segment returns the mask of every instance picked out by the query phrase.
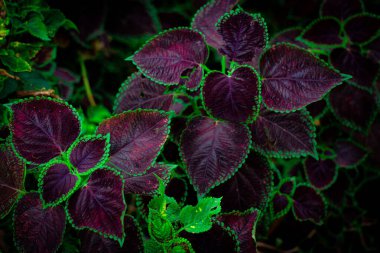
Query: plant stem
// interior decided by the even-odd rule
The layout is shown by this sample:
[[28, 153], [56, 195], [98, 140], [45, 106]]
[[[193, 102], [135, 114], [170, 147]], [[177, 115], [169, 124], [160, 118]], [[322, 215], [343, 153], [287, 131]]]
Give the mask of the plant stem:
[[202, 64], [199, 66], [201, 66], [203, 70], [207, 73], [211, 72], [212, 70], [209, 69], [206, 65]]
[[81, 73], [87, 97], [91, 106], [96, 106], [96, 105], [91, 88], [88, 77], [87, 71], [84, 60], [83, 56], [80, 53], [79, 57], [79, 61], [81, 69]]
[[226, 70], [226, 57], [224, 56], [222, 56], [221, 67], [222, 65], [222, 73], [225, 74]]

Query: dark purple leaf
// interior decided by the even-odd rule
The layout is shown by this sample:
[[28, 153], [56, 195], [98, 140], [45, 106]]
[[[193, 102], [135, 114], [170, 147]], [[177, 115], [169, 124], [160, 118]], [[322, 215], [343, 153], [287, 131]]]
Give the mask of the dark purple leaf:
[[345, 84], [335, 89], [330, 93], [328, 101], [331, 109], [335, 115], [340, 121], [343, 124], [349, 127], [363, 131], [366, 131], [375, 117], [376, 113], [376, 103], [374, 97], [366, 91], [357, 88], [347, 84]]
[[255, 239], [256, 224], [258, 219], [259, 211], [254, 209], [252, 209], [244, 213], [236, 212], [229, 213], [220, 215], [217, 219], [231, 229], [237, 234], [240, 247], [240, 253], [256, 253], [256, 243]]
[[234, 61], [241, 64], [250, 63], [255, 59], [256, 62], [262, 51], [266, 47], [268, 38], [267, 29], [265, 22], [259, 14], [251, 15], [238, 9], [238, 10], [227, 13], [217, 22], [217, 32], [221, 35], [224, 42], [219, 51], [222, 55], [226, 55], [230, 61]]
[[266, 158], [262, 157], [256, 153], [251, 153], [244, 164], [234, 176], [226, 182], [220, 185], [211, 191], [210, 194], [215, 197], [219, 197], [223, 196], [221, 204], [223, 212], [228, 212], [236, 210], [239, 211], [244, 211], [250, 208], [255, 208], [262, 210], [266, 205], [270, 193], [272, 189], [273, 181], [272, 172]]
[[265, 51], [260, 60], [260, 72], [263, 77], [262, 88], [263, 100], [267, 107], [273, 110], [284, 111], [289, 111], [301, 108], [313, 102], [320, 100], [325, 94], [342, 81], [341, 75], [335, 70], [331, 68], [324, 62], [305, 50], [289, 44], [278, 44]]
[[171, 167], [170, 165], [160, 164], [156, 164], [147, 171], [146, 174], [139, 176], [126, 176], [125, 181], [125, 188], [124, 190], [126, 194], [130, 193], [137, 194], [151, 195], [155, 194], [159, 186], [159, 182], [156, 176], [160, 177], [164, 181], [162, 182], [166, 182], [169, 180]]
[[347, 141], [341, 140], [336, 142], [335, 146], [336, 156], [335, 161], [340, 167], [347, 168], [351, 168], [356, 166], [362, 162], [367, 156], [367, 154], [362, 148], [350, 141]]
[[114, 240], [104, 237], [96, 233], [87, 230], [80, 233], [81, 243], [81, 252], [86, 253], [125, 253], [123, 252], [139, 253], [143, 252], [143, 244], [142, 235], [140, 229], [136, 220], [130, 215], [126, 215], [124, 218], [124, 228], [126, 236], [124, 243], [122, 247]]
[[315, 137], [315, 127], [307, 111], [303, 110], [284, 114], [285, 113], [277, 113], [265, 110], [262, 110], [256, 121], [251, 124], [252, 139], [254, 148], [261, 153], [268, 156], [285, 158], [290, 157], [297, 157], [309, 155], [316, 156], [315, 144], [316, 146]]
[[229, 253], [238, 252], [238, 246], [239, 244], [236, 237], [237, 237], [236, 233], [230, 230], [227, 230], [224, 225], [218, 223], [213, 224], [212, 228], [206, 232], [202, 233], [193, 233], [183, 232], [179, 235], [189, 240], [195, 252], [200, 253], [208, 253], [212, 252], [225, 253]]
[[25, 169], [25, 165], [22, 160], [15, 155], [10, 146], [4, 145], [0, 145], [0, 220], [7, 215], [19, 197], [24, 187]]
[[335, 17], [343, 21], [344, 20], [354, 14], [360, 13], [364, 11], [363, 5], [361, 0], [324, 0], [321, 6], [320, 13], [321, 16], [330, 16]]
[[191, 30], [187, 28], [177, 28], [179, 29], [168, 30], [158, 35], [148, 42], [138, 51], [133, 55], [133, 61], [142, 73], [146, 76], [161, 84], [172, 85], [179, 83], [183, 74], [186, 70], [196, 68], [205, 62], [208, 56], [208, 49], [203, 37], [199, 32]]
[[80, 133], [80, 123], [78, 115], [72, 107], [61, 101], [48, 98], [32, 98], [12, 103], [11, 108], [13, 113], [10, 128], [12, 132], [12, 141], [18, 153], [28, 161], [38, 164], [45, 163], [64, 152], [73, 143]]
[[203, 76], [203, 70], [201, 66], [197, 66], [192, 69], [188, 69], [183, 72], [181, 76], [181, 80], [180, 80], [179, 84], [186, 87], [187, 89], [192, 90], [196, 90], [199, 86], [201, 83]]
[[292, 178], [287, 178], [283, 179], [280, 183], [280, 185], [279, 189], [280, 193], [286, 194], [291, 196], [295, 193], [294, 192], [296, 184], [296, 181], [294, 177], [290, 177]]
[[79, 173], [89, 173], [100, 166], [102, 166], [108, 157], [109, 156], [110, 142], [108, 134], [105, 136], [99, 135], [97, 136], [86, 136], [79, 139], [73, 145], [69, 150], [70, 156], [69, 158], [72, 165], [76, 168]]
[[76, 75], [69, 70], [64, 68], [57, 68], [54, 73], [54, 75], [58, 80], [58, 84], [57, 84], [60, 96], [64, 99], [66, 100], [70, 98], [72, 94], [74, 89], [73, 84], [78, 83], [80, 80], [79, 76]]
[[360, 14], [350, 17], [345, 23], [344, 28], [346, 32], [349, 37], [351, 42], [356, 43], [363, 43], [369, 40], [378, 34], [379, 34], [380, 21], [380, 17], [369, 13], [363, 13], [365, 14]]
[[116, 96], [113, 110], [115, 114], [125, 111], [137, 109], [139, 108], [144, 109], [155, 109], [168, 111], [172, 103], [173, 95], [169, 94], [164, 94], [166, 90], [166, 87], [152, 81], [147, 78], [143, 77], [140, 73], [134, 73], [123, 83]]
[[216, 185], [225, 181], [234, 174], [244, 161], [249, 149], [250, 141], [249, 142], [250, 135], [249, 131], [245, 126], [235, 123], [218, 121], [205, 117], [198, 117], [192, 119], [183, 133], [181, 143], [181, 153], [191, 181], [197, 192], [201, 195], [205, 194]]
[[380, 63], [380, 36], [377, 36], [377, 37], [371, 40], [367, 43], [365, 45], [365, 49], [369, 50], [367, 52], [368, 59], [369, 58], [378, 63], [379, 65]]
[[188, 184], [186, 180], [182, 178], [177, 178], [173, 177], [167, 185], [165, 189], [165, 193], [167, 196], [175, 198], [175, 200], [179, 203], [185, 203], [188, 193]]
[[344, 171], [342, 170], [341, 169], [339, 173], [338, 171], [338, 176], [336, 181], [335, 181], [333, 185], [324, 191], [324, 195], [328, 198], [329, 202], [328, 203], [340, 209], [344, 204], [345, 199], [347, 191], [350, 185], [350, 182], [348, 177]]
[[271, 201], [270, 205], [270, 209], [273, 219], [277, 219], [283, 216], [288, 213], [292, 206], [292, 199], [287, 195], [286, 195], [279, 193], [275, 193]]
[[294, 203], [293, 204], [293, 211], [295, 216], [297, 220], [304, 221], [309, 220], [317, 224], [321, 224], [322, 220], [326, 213], [326, 208], [324, 200], [321, 194], [311, 187], [306, 185], [297, 185], [293, 198]]
[[297, 39], [302, 32], [302, 28], [300, 27], [296, 27], [292, 28], [286, 29], [279, 33], [273, 36], [273, 37], [270, 42], [271, 45], [278, 43], [285, 43], [285, 42], [289, 43], [294, 44], [300, 47], [305, 47], [305, 45]]
[[149, 168], [156, 158], [168, 136], [169, 116], [161, 112], [152, 110], [141, 110], [129, 111], [117, 115], [102, 122], [99, 126], [97, 132], [101, 134], [105, 134], [110, 133], [110, 140], [111, 144], [109, 165], [123, 172], [123, 174], [142, 174]]
[[66, 207], [70, 223], [76, 228], [81, 230], [86, 228], [99, 233], [106, 237], [116, 240], [118, 240], [121, 244], [126, 236], [123, 230], [123, 219], [126, 208], [126, 204], [124, 198], [123, 180], [119, 175], [114, 172], [107, 169], [100, 169], [93, 172], [88, 180], [87, 184], [71, 196]]
[[343, 39], [339, 36], [341, 31], [341, 24], [339, 20], [335, 18], [331, 17], [325, 17], [327, 18], [322, 18], [315, 21], [308, 26], [302, 33], [300, 37], [304, 43], [311, 46], [311, 47], [316, 46], [337, 46], [343, 43]]
[[191, 24], [192, 28], [196, 29], [204, 34], [207, 44], [208, 44], [215, 48], [220, 48], [224, 43], [222, 37], [217, 33], [215, 25], [218, 21], [220, 17], [234, 8], [238, 1], [239, 0], [213, 0], [208, 3], [201, 8], [195, 15]]
[[257, 117], [259, 111], [261, 100], [260, 95], [261, 85], [257, 72], [251, 67], [246, 66], [244, 67], [240, 67], [234, 70], [231, 74], [227, 75], [219, 72], [212, 72], [206, 77], [202, 92], [204, 103], [214, 117], [232, 121], [238, 121], [243, 122]]
[[58, 204], [66, 200], [77, 188], [79, 184], [78, 177], [74, 174], [71, 173], [69, 168], [65, 164], [61, 163], [49, 163], [46, 167], [41, 173], [39, 179], [39, 190], [41, 194], [43, 201], [44, 206], [53, 206]]
[[305, 161], [304, 165], [306, 177], [307, 177], [311, 185], [321, 190], [327, 188], [333, 184], [339, 174], [334, 161], [329, 159], [323, 160], [317, 160], [311, 157], [307, 157]]
[[18, 201], [14, 214], [14, 240], [19, 252], [32, 253], [47, 253], [56, 252], [62, 242], [62, 239], [66, 223], [66, 217], [64, 209], [62, 206], [52, 207], [44, 209], [38, 193], [33, 192], [25, 195]]

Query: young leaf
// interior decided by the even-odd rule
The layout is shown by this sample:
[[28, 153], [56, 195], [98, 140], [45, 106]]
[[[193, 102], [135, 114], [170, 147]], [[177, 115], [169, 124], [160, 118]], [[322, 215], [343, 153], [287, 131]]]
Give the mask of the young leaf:
[[176, 237], [176, 238], [170, 241], [170, 245], [171, 249], [170, 248], [169, 252], [176, 253], [195, 253], [194, 249], [193, 249], [191, 244], [187, 239], [179, 237]]
[[221, 203], [221, 198], [206, 197], [199, 200], [198, 204], [195, 206], [188, 205], [183, 208], [182, 209], [179, 216], [180, 221], [187, 232], [194, 233], [202, 233], [208, 231], [212, 226], [211, 220], [212, 216], [217, 215], [221, 210], [220, 201]]
[[333, 184], [336, 179], [338, 175], [338, 171], [334, 161], [329, 159], [323, 160], [322, 159], [318, 160], [314, 159], [315, 158], [308, 157], [305, 161], [304, 165], [306, 177], [307, 177], [311, 185], [321, 190], [327, 188]]
[[292, 178], [287, 178], [283, 179], [280, 183], [279, 192], [284, 194], [292, 196], [294, 193], [296, 185], [296, 181], [294, 177], [290, 177]]
[[42, 17], [43, 16], [35, 14], [37, 15], [33, 15], [31, 18], [25, 25], [26, 30], [32, 35], [40, 39], [45, 41], [49, 41], [51, 39], [48, 37], [48, 33], [47, 28], [42, 19]]
[[181, 76], [181, 80], [179, 81], [179, 85], [182, 86], [186, 87], [188, 90], [192, 91], [197, 89], [203, 78], [203, 68], [200, 66], [198, 66], [191, 69], [188, 69], [183, 72]]
[[119, 90], [118, 94], [116, 95], [115, 102], [113, 110], [116, 114], [124, 111], [138, 109], [138, 108], [145, 109], [156, 109], [161, 110], [168, 111], [172, 103], [173, 99], [173, 94], [165, 94], [166, 87], [158, 84], [144, 77], [139, 73], [134, 73], [123, 83]]
[[48, 163], [45, 168], [41, 173], [39, 177], [39, 191], [41, 195], [43, 202], [44, 207], [49, 206], [54, 206], [59, 204], [67, 199], [79, 186], [79, 179], [76, 175], [72, 174], [66, 164], [58, 162], [54, 162], [52, 163]]
[[347, 84], [344, 84], [331, 92], [329, 96], [328, 103], [335, 116], [339, 119], [341, 123], [349, 127], [359, 130], [363, 131], [367, 131], [370, 125], [373, 121], [375, 117], [377, 111], [376, 106], [376, 102], [373, 96], [367, 92]]
[[25, 165], [22, 160], [19, 159], [8, 145], [0, 145], [0, 220], [7, 215], [19, 197], [24, 187], [25, 169]]
[[30, 98], [32, 99], [21, 100], [11, 104], [12, 118], [10, 126], [12, 134], [12, 141], [17, 152], [29, 162], [40, 164], [44, 163], [66, 151], [79, 135], [80, 131], [80, 124], [79, 117], [74, 109], [64, 102], [47, 98]]
[[155, 160], [167, 138], [169, 133], [169, 115], [159, 111], [143, 109], [132, 111], [128, 111], [114, 116], [102, 122], [99, 126], [97, 132], [104, 135], [110, 132], [110, 140], [111, 144], [110, 153], [110, 158], [108, 165], [123, 172], [123, 174], [139, 175], [144, 174]]
[[293, 204], [293, 212], [297, 220], [304, 221], [309, 220], [317, 224], [321, 224], [322, 220], [326, 213], [326, 208], [324, 199], [321, 194], [311, 187], [307, 185], [297, 185], [293, 198], [294, 203]]
[[19, 252], [32, 253], [45, 253], [56, 252], [62, 242], [62, 239], [66, 223], [66, 218], [64, 208], [60, 206], [43, 209], [42, 203], [39, 197], [38, 193], [33, 192], [25, 195], [18, 201], [14, 214], [14, 240]]
[[275, 193], [270, 203], [270, 211], [273, 218], [274, 219], [278, 219], [287, 214], [291, 208], [293, 203], [292, 204], [292, 199], [287, 195], [279, 193]]
[[216, 185], [225, 181], [234, 174], [244, 161], [250, 146], [250, 135], [249, 131], [245, 126], [235, 123], [218, 121], [205, 117], [198, 117], [191, 120], [184, 132], [183, 131], [180, 148], [182, 157], [186, 166], [191, 181], [198, 194], [203, 195]]
[[222, 38], [220, 34], [216, 31], [216, 27], [215, 25], [223, 14], [233, 9], [238, 2], [238, 0], [212, 0], [201, 8], [195, 15], [192, 22], [191, 27], [201, 32], [205, 35], [206, 40], [207, 44], [208, 44], [215, 48], [220, 48], [224, 43]]
[[363, 43], [369, 40], [379, 34], [380, 21], [380, 17], [372, 14], [366, 13], [355, 15], [346, 20], [344, 28], [351, 42], [356, 43]]
[[358, 165], [366, 159], [367, 155], [366, 151], [362, 149], [362, 148], [350, 141], [340, 140], [336, 142], [334, 150], [335, 150], [337, 157], [336, 155], [335, 162], [336, 162], [338, 166], [345, 168], [350, 168], [354, 167]]
[[70, 154], [69, 157], [70, 163], [76, 168], [79, 173], [86, 173], [88, 174], [105, 163], [109, 155], [110, 143], [110, 139], [109, 135], [104, 136], [100, 135], [95, 136], [85, 136], [77, 140], [70, 148], [68, 152]]
[[245, 121], [256, 118], [259, 111], [261, 100], [260, 94], [261, 92], [261, 83], [257, 73], [252, 67], [244, 66], [236, 69], [231, 73], [228, 76], [219, 72], [212, 72], [206, 77], [202, 91], [203, 100], [206, 106], [214, 117], [232, 121], [244, 122]]
[[32, 69], [32, 68], [28, 62], [22, 58], [20, 57], [9, 55], [2, 55], [1, 57], [0, 55], [1, 62], [11, 70], [11, 71], [16, 72], [23, 72], [28, 71], [29, 73]]
[[267, 28], [264, 20], [259, 14], [251, 15], [238, 9], [238, 10], [227, 13], [223, 15], [216, 25], [218, 33], [222, 36], [224, 44], [218, 49], [221, 54], [227, 56], [229, 60], [242, 64], [248, 64], [252, 62], [256, 62], [262, 51], [267, 45], [268, 35]]
[[265, 110], [262, 110], [256, 121], [251, 124], [252, 140], [254, 149], [267, 156], [284, 158], [305, 156], [308, 155], [316, 155], [315, 127], [307, 111], [303, 110], [284, 114], [282, 113], [277, 113]]
[[160, 212], [156, 210], [150, 209], [149, 208], [148, 226], [148, 230], [151, 237], [159, 243], [167, 243], [173, 239], [175, 230], [171, 223], [167, 218], [160, 214]]
[[183, 74], [186, 70], [195, 68], [204, 63], [208, 56], [208, 50], [203, 37], [199, 32], [193, 31], [187, 28], [178, 28], [176, 29], [168, 30], [155, 37], [146, 44], [138, 51], [134, 55], [132, 59], [134, 63], [144, 75], [161, 84], [172, 85], [179, 83]]
[[123, 224], [126, 205], [124, 198], [124, 190], [123, 181], [120, 175], [108, 169], [100, 169], [93, 172], [89, 178], [87, 184], [72, 195], [68, 201], [66, 207], [66, 211], [70, 222], [74, 228], [81, 230], [86, 228], [92, 231], [96, 232], [105, 237], [120, 241], [118, 242], [122, 245], [125, 235]]
[[343, 41], [341, 37], [339, 36], [342, 28], [339, 20], [335, 18], [331, 17], [326, 17], [317, 20], [313, 22], [304, 30], [300, 36], [301, 40], [306, 44], [312, 47], [335, 47], [341, 45]]
[[353, 15], [358, 13], [362, 13], [364, 10], [363, 5], [361, 0], [324, 0], [321, 6], [320, 11], [320, 15], [323, 16], [330, 16], [335, 17], [343, 21], [344, 20], [349, 17]]
[[251, 153], [244, 164], [234, 176], [226, 182], [217, 187], [210, 192], [210, 196], [219, 197], [223, 196], [222, 203], [222, 208], [223, 212], [238, 211], [245, 211], [251, 208], [255, 208], [262, 210], [265, 208], [269, 195], [272, 189], [273, 181], [273, 176], [270, 167], [266, 158], [256, 153]]
[[288, 44], [277, 44], [264, 52], [260, 60], [260, 72], [263, 77], [262, 86], [262, 90], [263, 100], [266, 106], [270, 109], [284, 112], [299, 109], [313, 102], [320, 100], [325, 94], [342, 81], [341, 75], [335, 70], [331, 68], [325, 63], [308, 52], [295, 46]]

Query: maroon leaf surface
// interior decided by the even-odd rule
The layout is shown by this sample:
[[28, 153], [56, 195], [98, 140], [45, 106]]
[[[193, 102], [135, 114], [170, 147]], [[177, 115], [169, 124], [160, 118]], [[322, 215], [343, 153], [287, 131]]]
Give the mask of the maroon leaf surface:
[[331, 17], [322, 18], [317, 20], [311, 24], [305, 29], [301, 35], [302, 41], [311, 46], [315, 45], [318, 46], [335, 46], [340, 45], [343, 41], [341, 37], [339, 36], [341, 32], [341, 24], [339, 20], [335, 18]]
[[307, 177], [311, 185], [319, 189], [325, 189], [329, 187], [336, 179], [338, 174], [338, 170], [334, 161], [329, 159], [323, 160], [322, 159], [318, 160], [314, 159], [315, 158], [308, 157], [305, 161], [304, 165], [306, 177]]
[[285, 215], [290, 209], [292, 205], [292, 199], [288, 196], [284, 194], [279, 193], [275, 193], [274, 198], [273, 196], [272, 201], [270, 207], [271, 212], [274, 219], [277, 219]]
[[365, 42], [369, 40], [378, 34], [379, 34], [380, 21], [380, 17], [369, 13], [360, 14], [350, 17], [345, 23], [344, 28], [346, 32], [349, 37], [351, 42], [356, 43], [361, 43]]
[[340, 140], [336, 142], [335, 147], [336, 156], [335, 161], [340, 167], [347, 168], [351, 168], [358, 165], [361, 162], [367, 157], [367, 154], [365, 150], [354, 143], [350, 141]]
[[343, 21], [344, 20], [349, 17], [355, 14], [360, 13], [364, 11], [363, 5], [361, 0], [324, 0], [321, 6], [320, 13], [321, 16], [332, 16], [337, 18]]
[[270, 42], [271, 45], [278, 43], [286, 43], [284, 42], [290, 43], [296, 45], [300, 47], [305, 47], [305, 45], [297, 39], [302, 32], [302, 28], [300, 27], [296, 27], [292, 28], [286, 29], [274, 35]]

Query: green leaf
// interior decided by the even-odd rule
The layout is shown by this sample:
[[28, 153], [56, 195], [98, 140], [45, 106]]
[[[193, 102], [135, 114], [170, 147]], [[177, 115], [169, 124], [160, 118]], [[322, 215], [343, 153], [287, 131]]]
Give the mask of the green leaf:
[[9, 55], [4, 55], [0, 57], [2, 62], [5, 66], [9, 67], [10, 70], [14, 72], [26, 72], [26, 71], [30, 72], [32, 69], [29, 63], [20, 57]]
[[49, 41], [50, 39], [48, 36], [48, 31], [46, 26], [43, 21], [41, 16], [37, 15], [34, 15], [25, 25], [25, 27], [30, 34], [40, 39], [45, 41]]
[[110, 111], [104, 106], [102, 105], [98, 105], [96, 106], [92, 106], [88, 107], [87, 111], [87, 115], [89, 122], [97, 124], [101, 123], [103, 120], [109, 118], [111, 115]]
[[13, 49], [16, 53], [17, 54], [19, 54], [22, 58], [30, 60], [31, 59], [37, 55], [37, 54], [40, 50], [42, 46], [42, 44], [38, 43], [30, 44], [32, 43], [26, 43], [15, 41], [16, 42], [11, 42], [9, 43], [9, 47]]
[[171, 248], [167, 251], [170, 253], [195, 253], [194, 249], [193, 249], [191, 244], [188, 240], [184, 238], [178, 237], [169, 242]]
[[162, 216], [158, 211], [151, 209], [149, 210], [148, 225], [148, 229], [150, 236], [158, 242], [161, 243], [169, 242], [173, 237], [174, 235], [174, 229], [170, 221]]
[[207, 198], [200, 199], [196, 206], [187, 205], [181, 210], [179, 218], [184, 227], [185, 230], [192, 233], [200, 233], [208, 231], [212, 226], [211, 217], [219, 213], [221, 210], [220, 202], [221, 204], [221, 198], [205, 197]]
[[71, 21], [67, 20], [63, 13], [60, 10], [56, 9], [50, 9], [42, 12], [43, 15], [45, 19], [45, 23], [47, 28], [47, 30], [49, 37], [54, 37], [54, 36], [60, 27], [64, 27], [65, 26], [67, 21], [71, 22], [72, 23]]
[[144, 253], [163, 253], [164, 251], [163, 246], [155, 241], [156, 240], [150, 239], [144, 241]]

